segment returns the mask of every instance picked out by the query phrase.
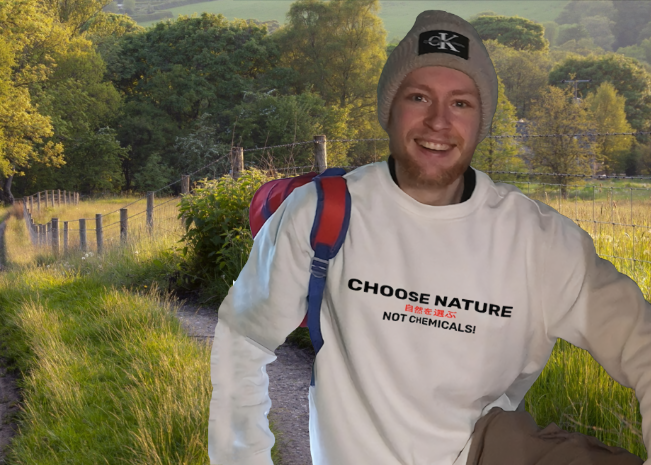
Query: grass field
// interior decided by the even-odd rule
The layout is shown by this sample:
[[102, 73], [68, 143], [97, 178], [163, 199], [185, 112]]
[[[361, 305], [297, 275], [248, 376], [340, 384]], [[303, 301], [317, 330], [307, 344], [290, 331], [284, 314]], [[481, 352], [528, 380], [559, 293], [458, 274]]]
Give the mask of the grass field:
[[[200, 344], [188, 337], [173, 314], [173, 301], [162, 291], [180, 258], [175, 246], [181, 234], [179, 228], [130, 240], [126, 246], [108, 248], [102, 255], [73, 252], [58, 259], [46, 248], [37, 250], [32, 247], [24, 220], [19, 217], [23, 209], [19, 209], [8, 221], [6, 238], [8, 270], [0, 274], [0, 342], [4, 353], [24, 376], [21, 386], [25, 402], [19, 420], [20, 433], [14, 440], [6, 463], [11, 465], [56, 464], [96, 465], [100, 464], [183, 465], [207, 464], [207, 431], [210, 395], [210, 344]], [[61, 211], [56, 214], [78, 216], [80, 211]], [[99, 211], [103, 203], [97, 202], [87, 211]]]
[[[40, 211], [34, 202], [32, 208], [32, 216], [36, 224], [44, 224], [54, 218], [59, 218], [60, 238], [61, 248], [63, 248], [63, 238], [64, 222], [68, 221], [68, 242], [70, 248], [78, 248], [80, 236], [79, 229], [79, 218], [86, 218], [87, 238], [88, 250], [97, 252], [96, 231], [96, 214], [102, 214], [102, 226], [105, 246], [110, 246], [120, 241], [120, 208], [127, 206], [128, 222], [128, 235], [142, 235], [146, 230], [146, 199], [138, 197], [116, 197], [118, 198], [88, 201], [84, 201], [75, 206], [46, 207], [42, 201]], [[154, 231], [173, 230], [182, 222], [178, 218], [178, 209], [179, 197], [155, 197], [153, 215]]]
[[[441, 9], [458, 15], [466, 19], [478, 13], [491, 10], [499, 14], [511, 16], [518, 15], [538, 22], [553, 21], [562, 10], [567, 1], [526, 0], [518, 1], [433, 1], [409, 0], [407, 1], [381, 1], [381, 9], [378, 15], [382, 20], [387, 31], [387, 41], [395, 37], [402, 39], [413, 25], [418, 14], [423, 11]], [[169, 9], [176, 16], [198, 14], [205, 12], [217, 14], [221, 13], [228, 19], [256, 19], [261, 21], [276, 20], [281, 24], [285, 24], [286, 14], [290, 10], [291, 1], [266, 0], [218, 0], [210, 2], [195, 4]], [[155, 22], [144, 22], [140, 25], [147, 27]]]
[[[181, 231], [165, 230], [149, 239], [146, 234], [123, 247], [110, 247], [105, 254], [89, 256], [76, 252], [57, 260], [47, 249], [35, 250], [30, 244], [24, 220], [9, 219], [6, 239], [9, 271], [0, 275], [0, 339], [10, 351], [11, 357], [24, 374], [25, 407], [19, 436], [13, 450], [13, 464], [87, 464], [104, 463], [165, 464], [206, 463], [205, 438], [210, 390], [208, 379], [209, 348], [192, 344], [170, 313], [170, 301], [151, 289], [162, 289], [181, 258], [174, 247]], [[634, 391], [616, 383], [587, 352], [559, 340], [542, 374], [526, 396], [526, 408], [542, 427], [553, 422], [565, 429], [594, 436], [609, 445], [623, 447], [646, 460], [647, 453], [642, 442], [640, 409]], [[557, 186], [518, 183], [518, 187], [574, 219], [592, 235], [597, 249], [603, 256], [623, 257], [612, 260], [619, 270], [635, 279], [647, 299], [651, 300], [651, 203], [648, 190], [633, 190], [640, 182], [617, 181], [593, 187], [572, 186], [564, 199]], [[111, 211], [120, 205], [96, 203], [83, 212]], [[78, 217], [80, 211], [56, 213], [62, 217]], [[296, 331], [292, 338], [300, 339], [301, 331]]]

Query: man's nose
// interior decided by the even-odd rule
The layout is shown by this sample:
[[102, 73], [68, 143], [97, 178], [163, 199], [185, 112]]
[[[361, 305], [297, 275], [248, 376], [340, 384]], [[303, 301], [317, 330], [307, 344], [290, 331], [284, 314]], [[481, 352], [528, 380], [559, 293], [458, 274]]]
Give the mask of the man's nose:
[[445, 103], [435, 101], [428, 109], [428, 111], [424, 121], [425, 124], [433, 129], [438, 130], [450, 127], [450, 116], [451, 118], [450, 110]]

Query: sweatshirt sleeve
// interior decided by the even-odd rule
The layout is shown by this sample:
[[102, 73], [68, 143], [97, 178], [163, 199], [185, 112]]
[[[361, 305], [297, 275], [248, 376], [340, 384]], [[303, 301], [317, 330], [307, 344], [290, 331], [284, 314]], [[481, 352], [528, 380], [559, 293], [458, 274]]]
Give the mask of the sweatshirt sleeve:
[[[560, 338], [588, 351], [610, 376], [623, 386], [634, 389], [640, 404], [643, 439], [648, 452], [651, 448], [651, 308], [637, 284], [627, 276], [617, 271], [611, 262], [600, 258], [597, 254], [591, 236], [568, 219], [559, 215], [551, 223], [551, 229], [543, 256], [542, 300], [548, 337], [553, 339]], [[651, 458], [644, 463], [651, 465]]]
[[255, 239], [247, 262], [220, 307], [211, 356], [211, 379], [213, 388], [210, 406], [208, 434], [208, 451], [211, 465], [272, 465], [270, 451], [274, 443], [267, 417], [271, 404], [268, 393], [268, 378], [265, 366], [276, 359], [274, 352], [290, 332], [299, 326], [306, 313], [306, 302], [312, 253], [309, 237], [316, 206], [316, 190], [311, 183], [294, 191], [262, 227]]

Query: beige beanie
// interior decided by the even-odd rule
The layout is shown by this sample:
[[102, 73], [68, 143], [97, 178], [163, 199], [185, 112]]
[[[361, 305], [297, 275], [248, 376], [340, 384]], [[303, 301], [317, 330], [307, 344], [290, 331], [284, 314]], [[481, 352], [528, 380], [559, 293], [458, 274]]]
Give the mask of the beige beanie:
[[386, 131], [392, 102], [404, 78], [413, 70], [427, 66], [443, 66], [463, 72], [473, 79], [480, 93], [481, 107], [481, 122], [478, 143], [488, 134], [496, 108], [498, 95], [498, 86], [497, 77], [493, 64], [479, 35], [472, 25], [456, 15], [440, 10], [429, 10], [419, 14], [411, 30], [392, 52], [386, 62], [378, 83], [378, 116], [381, 127]]

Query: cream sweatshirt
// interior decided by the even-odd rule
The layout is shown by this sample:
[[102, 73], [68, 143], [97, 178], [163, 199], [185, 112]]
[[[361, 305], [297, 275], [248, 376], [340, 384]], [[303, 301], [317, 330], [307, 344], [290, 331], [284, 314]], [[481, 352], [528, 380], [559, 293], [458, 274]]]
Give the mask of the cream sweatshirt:
[[[340, 252], [330, 263], [320, 319], [324, 343], [315, 360], [316, 383], [309, 390], [311, 450], [313, 465], [465, 465], [475, 423], [494, 406], [514, 411], [545, 366], [558, 337], [588, 351], [618, 383], [635, 389], [643, 419], [643, 438], [648, 451], [651, 443], [651, 309], [636, 283], [597, 256], [590, 236], [572, 221], [541, 202], [531, 200], [511, 185], [493, 183], [486, 174], [476, 171], [477, 185], [468, 201], [443, 207], [426, 206], [409, 197], [392, 181], [386, 161], [356, 169], [346, 175], [352, 201], [349, 230]], [[220, 308], [211, 357], [212, 394], [208, 434], [211, 465], [271, 465], [270, 450], [275, 442], [266, 419], [271, 406], [265, 365], [275, 360], [274, 351], [304, 318], [312, 252], [309, 241], [316, 205], [316, 187], [311, 183], [294, 191], [257, 234], [250, 257]]]

